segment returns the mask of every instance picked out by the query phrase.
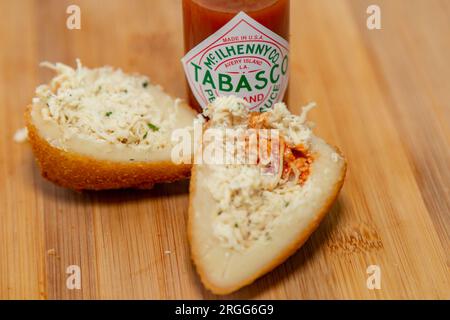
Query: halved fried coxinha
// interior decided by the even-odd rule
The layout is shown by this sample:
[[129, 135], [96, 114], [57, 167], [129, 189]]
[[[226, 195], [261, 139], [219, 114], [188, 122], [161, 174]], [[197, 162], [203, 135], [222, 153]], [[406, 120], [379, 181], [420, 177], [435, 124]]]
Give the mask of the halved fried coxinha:
[[245, 101], [232, 97], [218, 99], [208, 108], [207, 113], [210, 118], [205, 127], [212, 128], [254, 127], [263, 128], [277, 128], [284, 142], [283, 149], [283, 173], [274, 186], [272, 180], [267, 181], [257, 164], [237, 165], [194, 164], [191, 178], [190, 189], [189, 223], [188, 229], [192, 258], [204, 285], [215, 294], [227, 294], [251, 283], [283, 262], [299, 248], [317, 227], [338, 195], [343, 184], [346, 171], [346, 162], [343, 156], [338, 150], [312, 134], [311, 130], [305, 123], [306, 110], [302, 116], [292, 116], [283, 104], [278, 104], [270, 111], [263, 114], [249, 113]]
[[39, 86], [32, 104], [26, 109], [25, 118], [32, 147], [43, 176], [49, 180], [62, 186], [77, 190], [93, 190], [127, 188], [150, 188], [156, 183], [173, 181], [189, 177], [191, 168], [189, 164], [176, 164], [171, 161], [171, 134], [173, 130], [190, 126], [196, 114], [187, 104], [166, 94], [159, 86], [152, 85], [147, 77], [139, 75], [131, 75], [109, 67], [91, 69], [83, 67], [79, 61], [75, 69], [59, 63], [54, 65], [47, 63], [43, 64], [57, 72], [56, 76], [46, 85]]

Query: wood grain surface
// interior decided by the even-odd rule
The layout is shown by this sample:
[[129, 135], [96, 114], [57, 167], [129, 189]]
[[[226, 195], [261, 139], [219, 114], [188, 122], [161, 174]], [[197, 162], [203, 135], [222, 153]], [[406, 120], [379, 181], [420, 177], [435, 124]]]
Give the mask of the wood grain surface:
[[[302, 104], [315, 100], [320, 107], [310, 113], [317, 133], [341, 148], [348, 158], [349, 166], [347, 179], [340, 197], [320, 227], [303, 247], [285, 263], [253, 284], [225, 298], [354, 299], [450, 298], [450, 80], [450, 1], [408, 0], [292, 0], [291, 5], [291, 57], [290, 108], [297, 112]], [[40, 60], [61, 61], [73, 65], [77, 57], [88, 66], [111, 65], [146, 74], [176, 96], [185, 97], [183, 70], [179, 61], [183, 54], [181, 3], [174, 0], [96, 1], [0, 0], [0, 161], [0, 298], [9, 299], [133, 299], [218, 298], [203, 288], [190, 260], [186, 232], [188, 181], [157, 186], [151, 191], [124, 191], [77, 193], [60, 188], [44, 180], [39, 174], [29, 146], [13, 142], [13, 133], [23, 126], [23, 112], [37, 85], [48, 81], [52, 73], [37, 67]], [[66, 7], [74, 2], [82, 9], [82, 30], [66, 30]], [[367, 5], [378, 3], [382, 11], [382, 31], [366, 29]], [[66, 289], [66, 267], [79, 264], [82, 272], [82, 290]], [[381, 290], [368, 290], [366, 269], [370, 264], [381, 267]]]

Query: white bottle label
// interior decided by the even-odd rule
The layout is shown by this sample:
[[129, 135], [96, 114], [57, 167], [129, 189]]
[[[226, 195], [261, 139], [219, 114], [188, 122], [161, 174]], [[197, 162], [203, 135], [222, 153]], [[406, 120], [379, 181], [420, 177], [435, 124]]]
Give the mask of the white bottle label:
[[239, 96], [249, 103], [252, 111], [263, 111], [269, 109], [276, 103], [282, 101], [288, 84], [289, 74], [289, 45], [287, 41], [259, 23], [244, 12], [240, 12], [225, 25], [186, 54], [182, 59], [183, 66], [191, 89], [203, 109], [218, 96], [229, 95]]

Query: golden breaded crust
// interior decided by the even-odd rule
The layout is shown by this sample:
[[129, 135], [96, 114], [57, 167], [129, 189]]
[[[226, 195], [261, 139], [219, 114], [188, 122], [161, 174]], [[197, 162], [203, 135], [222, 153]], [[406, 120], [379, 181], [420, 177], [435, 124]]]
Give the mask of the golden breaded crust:
[[152, 188], [155, 183], [168, 182], [172, 182], [190, 177], [191, 165], [187, 164], [177, 165], [170, 161], [150, 163], [144, 162], [122, 162], [98, 160], [94, 158], [66, 151], [61, 150], [50, 145], [45, 139], [41, 137], [31, 118], [31, 106], [29, 106], [25, 113], [25, 120], [32, 149], [41, 171], [42, 176], [51, 181], [61, 186], [76, 190], [97, 190], [127, 188]]

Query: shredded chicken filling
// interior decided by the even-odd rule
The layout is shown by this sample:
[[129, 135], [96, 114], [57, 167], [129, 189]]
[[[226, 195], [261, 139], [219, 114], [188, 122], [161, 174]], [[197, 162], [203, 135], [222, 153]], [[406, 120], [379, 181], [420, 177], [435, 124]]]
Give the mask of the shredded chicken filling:
[[93, 69], [86, 68], [78, 61], [75, 69], [60, 63], [55, 64], [43, 63], [42, 65], [55, 71], [56, 75], [48, 85], [42, 85], [37, 88], [33, 104], [41, 107], [41, 114], [44, 120], [54, 122], [63, 129], [63, 140], [68, 139], [74, 135], [90, 140], [106, 142], [113, 144], [122, 144], [140, 148], [157, 149], [165, 147], [170, 141], [170, 133], [174, 126], [179, 102], [165, 94], [160, 87], [151, 84], [146, 76], [126, 74], [119, 69], [108, 67]]
[[[287, 181], [292, 180], [302, 185], [304, 184], [310, 172], [310, 166], [313, 161], [313, 156], [311, 155], [303, 144], [295, 145], [288, 143], [282, 136], [279, 142], [279, 154], [282, 154], [281, 169], [281, 177], [282, 181]], [[254, 129], [270, 129], [271, 127], [268, 121], [268, 113], [264, 113], [252, 112], [248, 122], [248, 127]], [[267, 140], [269, 151], [270, 152], [271, 141], [270, 138]]]
[[[220, 100], [211, 106], [212, 120], [217, 119], [213, 113], [219, 111], [221, 115], [219, 126], [233, 122], [227, 118], [227, 108], [233, 111], [233, 114], [242, 114], [241, 118], [245, 121], [242, 125], [250, 129], [279, 129], [279, 170], [273, 178], [261, 174], [260, 154], [256, 165], [227, 165], [215, 167], [209, 183], [209, 189], [213, 197], [218, 203], [218, 211], [214, 213], [213, 232], [224, 247], [238, 251], [244, 250], [250, 247], [257, 241], [271, 241], [272, 232], [281, 214], [302, 200], [302, 194], [307, 192], [311, 186], [307, 183], [314, 158], [309, 149], [310, 128], [304, 123], [306, 115], [298, 116], [291, 115], [284, 104], [278, 104], [271, 110], [265, 113], [251, 113], [242, 108], [247, 107], [244, 101], [236, 100], [234, 105], [228, 106], [232, 102], [228, 96], [225, 106], [225, 100]], [[301, 137], [296, 142], [291, 137]], [[271, 145], [270, 138], [268, 144], [269, 149]], [[260, 137], [257, 130], [259, 144]], [[222, 110], [213, 110], [219, 108]]]

